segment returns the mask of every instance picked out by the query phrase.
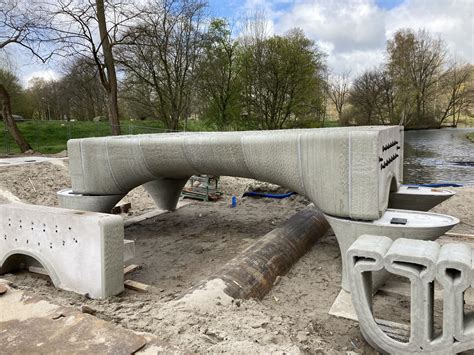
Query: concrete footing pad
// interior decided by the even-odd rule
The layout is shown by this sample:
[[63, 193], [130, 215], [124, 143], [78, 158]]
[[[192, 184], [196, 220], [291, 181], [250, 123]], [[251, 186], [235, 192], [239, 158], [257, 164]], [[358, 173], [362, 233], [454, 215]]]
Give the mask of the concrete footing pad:
[[63, 289], [85, 294], [92, 298], [103, 298], [123, 292], [124, 231], [123, 220], [120, 216], [49, 207], [29, 205], [21, 203], [0, 204], [0, 274], [32, 266], [40, 266], [45, 269], [56, 287]]
[[[402, 238], [394, 241], [387, 237], [363, 235], [347, 250], [346, 258], [351, 284], [352, 303], [357, 314], [362, 334], [372, 346], [383, 353], [396, 354], [454, 354], [474, 348], [474, 326], [471, 315], [464, 314], [464, 291], [473, 284], [473, 254], [471, 248], [463, 244], [452, 243], [441, 246], [437, 242], [406, 239]], [[372, 273], [383, 269], [410, 280], [410, 333], [408, 341], [402, 341], [388, 334], [381, 328], [374, 317], [372, 309]], [[441, 334], [434, 334], [434, 284], [435, 280], [443, 287], [443, 321]]]
[[73, 192], [72, 189], [65, 189], [57, 192], [59, 203], [62, 208], [95, 212], [100, 212], [109, 213], [116, 204], [125, 196], [124, 194], [108, 195], [85, 195]]

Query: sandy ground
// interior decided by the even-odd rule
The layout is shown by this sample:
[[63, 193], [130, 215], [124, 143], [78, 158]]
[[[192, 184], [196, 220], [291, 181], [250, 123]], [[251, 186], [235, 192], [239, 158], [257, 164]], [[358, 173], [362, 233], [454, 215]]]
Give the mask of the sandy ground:
[[[240, 199], [237, 208], [230, 208], [231, 195], [239, 195], [250, 187], [278, 191], [278, 187], [265, 185], [248, 179], [222, 178], [221, 186], [225, 193], [223, 199], [215, 203], [195, 202], [172, 213], [167, 213], [126, 228], [125, 237], [136, 241], [136, 258], [133, 263], [140, 265], [141, 269], [129, 275], [131, 279], [153, 285], [152, 292], [142, 293], [127, 290], [120, 295], [106, 300], [91, 300], [79, 295], [55, 289], [48, 278], [25, 272], [1, 276], [11, 281], [19, 288], [35, 293], [56, 304], [77, 307], [87, 305], [95, 311], [96, 316], [134, 331], [151, 333], [183, 352], [284, 353], [336, 354], [351, 352], [366, 354], [375, 353], [363, 339], [356, 322], [327, 315], [340, 289], [341, 260], [336, 240], [332, 233], [318, 241], [315, 245], [275, 286], [263, 300], [238, 301], [230, 303], [216, 301], [211, 309], [192, 309], [180, 306], [174, 300], [194, 284], [210, 275], [234, 256], [307, 204], [303, 198], [296, 196], [281, 201], [275, 200], [246, 198]], [[0, 167], [0, 190], [7, 191], [25, 202], [57, 206], [56, 191], [69, 186], [67, 164], [63, 167], [46, 163], [14, 167]], [[451, 214], [463, 221], [455, 230], [460, 233], [474, 233], [474, 188], [462, 188], [454, 198], [437, 207], [434, 211]], [[409, 300], [401, 296], [382, 294], [376, 297], [375, 312], [380, 318], [409, 322]], [[125, 198], [132, 203], [131, 216], [153, 208], [152, 201], [141, 188], [137, 188]], [[438, 316], [441, 305], [437, 304]]]

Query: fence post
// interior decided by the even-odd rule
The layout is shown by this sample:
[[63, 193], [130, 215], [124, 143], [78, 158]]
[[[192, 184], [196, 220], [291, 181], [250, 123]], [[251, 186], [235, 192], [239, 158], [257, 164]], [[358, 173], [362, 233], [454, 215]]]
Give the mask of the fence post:
[[67, 121], [67, 130], [68, 140], [72, 138], [71, 125], [71, 123], [69, 119]]
[[8, 149], [8, 130], [6, 124], [6, 122], [4, 122], [4, 151], [5, 155], [7, 155], [9, 154]]
[[39, 151], [40, 147], [39, 146], [39, 123], [40, 121], [36, 120], [38, 121], [34, 121], [34, 125], [36, 126], [35, 133], [35, 146], [34, 150], [37, 151]]

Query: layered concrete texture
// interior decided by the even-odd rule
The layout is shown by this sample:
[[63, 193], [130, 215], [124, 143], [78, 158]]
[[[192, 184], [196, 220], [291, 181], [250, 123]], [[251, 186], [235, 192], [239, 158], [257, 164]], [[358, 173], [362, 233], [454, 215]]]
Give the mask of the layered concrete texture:
[[129, 136], [75, 139], [68, 141], [68, 150], [73, 193], [89, 197], [97, 196], [97, 204], [91, 207], [90, 201], [82, 203], [79, 198], [65, 194], [61, 199], [62, 206], [70, 206], [66, 200], [76, 198], [77, 203], [71, 204], [76, 208], [107, 212], [108, 205], [103, 203], [103, 196], [121, 196], [140, 185], [144, 185], [160, 208], [171, 210], [175, 208], [181, 189], [188, 178], [192, 175], [204, 174], [234, 176], [252, 178], [277, 184], [306, 196], [328, 215], [365, 220], [376, 220], [382, 216], [388, 204], [390, 190], [397, 191], [402, 177], [403, 127], [398, 126], [384, 127], [370, 127], [234, 132], [174, 133]]
[[[474, 324], [472, 314], [464, 314], [464, 293], [474, 282], [473, 252], [467, 244], [446, 244], [442, 246], [435, 242], [401, 238], [395, 241], [387, 237], [370, 235], [362, 235], [348, 250], [346, 255], [352, 291], [352, 301], [357, 314], [362, 333], [368, 342], [379, 351], [390, 354], [454, 354], [474, 348]], [[402, 342], [390, 337], [384, 333], [376, 322], [372, 310], [372, 273], [385, 269], [392, 274], [408, 278], [411, 284], [410, 315], [410, 337], [408, 342]], [[439, 335], [434, 332], [433, 305], [435, 280], [443, 286], [443, 312], [442, 331]]]
[[21, 203], [0, 204], [0, 274], [8, 273], [17, 269], [33, 266], [42, 266], [47, 272], [55, 287], [87, 295], [92, 298], [103, 298], [117, 294], [123, 291], [124, 236], [123, 221], [120, 216], [49, 207], [29, 205]]
[[[338, 218], [327, 215], [325, 216], [331, 226], [336, 236], [341, 251], [342, 261], [342, 288], [350, 293], [351, 287], [346, 262], [344, 256], [351, 245], [356, 241], [358, 237], [364, 234], [382, 235], [394, 240], [401, 238], [405, 238], [427, 240], [435, 240], [459, 223], [459, 219], [448, 215], [426, 212], [388, 209], [381, 218], [370, 222], [362, 221], [356, 221], [342, 218]], [[376, 287], [382, 284], [388, 275], [382, 271], [374, 274], [373, 278], [374, 286]]]

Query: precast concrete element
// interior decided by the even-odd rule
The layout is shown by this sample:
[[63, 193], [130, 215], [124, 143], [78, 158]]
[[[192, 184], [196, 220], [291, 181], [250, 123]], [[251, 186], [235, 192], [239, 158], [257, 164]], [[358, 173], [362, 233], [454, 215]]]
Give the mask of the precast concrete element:
[[[352, 291], [351, 293], [353, 305], [358, 317], [361, 331], [367, 341], [378, 351], [389, 354], [454, 354], [474, 348], [474, 323], [470, 322], [472, 315], [464, 315], [464, 302], [463, 293], [472, 285], [474, 272], [472, 251], [469, 246], [462, 244], [446, 244], [442, 246], [435, 242], [401, 238], [394, 241], [386, 236], [362, 235], [348, 249], [346, 256]], [[385, 334], [375, 320], [372, 309], [372, 274], [384, 269], [393, 274], [408, 278], [411, 284], [410, 317], [410, 337], [408, 342], [402, 342]], [[443, 286], [443, 328], [441, 334], [435, 334], [433, 313], [434, 287], [435, 279]]]
[[55, 287], [83, 294], [87, 294], [92, 298], [103, 298], [123, 292], [124, 233], [123, 220], [120, 216], [58, 208], [30, 205], [19, 203], [0, 204], [0, 275], [17, 269], [41, 265], [48, 273]]
[[[449, 230], [459, 223], [459, 219], [446, 215], [427, 212], [387, 209], [383, 216], [376, 220], [368, 222], [333, 217], [328, 215], [326, 217], [336, 236], [341, 251], [342, 261], [342, 288], [350, 293], [350, 287], [349, 276], [346, 263], [345, 255], [350, 246], [356, 241], [358, 237], [364, 234], [383, 235], [395, 240], [401, 238], [406, 238], [426, 240], [435, 240]], [[373, 278], [374, 286], [377, 287], [385, 281], [387, 276], [387, 272], [381, 271], [374, 274]]]
[[[388, 205], [389, 192], [397, 190], [402, 177], [403, 145], [403, 127], [398, 126], [384, 127], [371, 127], [229, 132], [174, 133], [77, 139], [67, 141], [73, 193], [77, 194], [101, 196], [123, 195], [139, 185], [144, 185], [161, 208], [175, 209], [178, 194], [189, 176], [202, 174], [248, 177], [277, 184], [306, 196], [325, 213], [334, 216], [365, 220], [375, 220], [381, 217]], [[66, 206], [67, 194], [61, 203]], [[84, 203], [83, 209], [87, 210], [89, 204]], [[82, 208], [75, 203], [74, 208]]]
[[72, 189], [65, 189], [57, 192], [59, 203], [61, 207], [70, 209], [83, 210], [93, 212], [100, 212], [109, 213], [116, 204], [125, 196], [124, 194], [114, 195], [91, 196], [73, 192]]
[[448, 190], [436, 188], [418, 186], [402, 185], [398, 191], [390, 192], [389, 204], [388, 208], [397, 209], [401, 209], [421, 211], [428, 211], [439, 204], [455, 195], [455, 192]]

